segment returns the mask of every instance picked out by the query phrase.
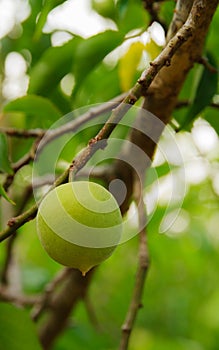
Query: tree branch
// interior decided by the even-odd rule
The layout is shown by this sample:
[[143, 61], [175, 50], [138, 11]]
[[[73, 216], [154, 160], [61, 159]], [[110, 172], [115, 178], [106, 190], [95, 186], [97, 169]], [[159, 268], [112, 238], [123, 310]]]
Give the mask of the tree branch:
[[37, 128], [38, 129], [21, 129], [6, 127], [0, 127], [0, 132], [12, 137], [24, 138], [28, 138], [41, 137], [45, 134], [46, 130]]
[[46, 132], [43, 141], [40, 145], [40, 149], [38, 151], [47, 144], [56, 138], [70, 132], [76, 131], [84, 124], [100, 115], [110, 111], [114, 108], [120, 104], [127, 94], [125, 93], [124, 93], [107, 102], [101, 104], [93, 107], [76, 119], [73, 120], [67, 123], [62, 126], [55, 129], [51, 129]]
[[169, 27], [166, 40], [167, 40], [167, 42], [176, 34], [186, 21], [188, 17], [192, 7], [194, 0], [178, 0], [176, 4], [176, 5], [173, 18]]
[[[142, 74], [140, 78], [124, 99], [113, 111], [108, 120], [96, 136], [89, 141], [88, 145], [74, 160], [70, 166], [55, 182], [52, 188], [61, 184], [66, 181], [68, 176], [69, 176], [72, 180], [79, 170], [84, 167], [84, 166], [96, 151], [101, 148], [105, 148], [107, 144], [107, 140], [116, 126], [131, 107], [131, 106], [135, 104], [140, 97], [145, 94], [147, 90], [158, 73], [165, 65], [169, 65], [174, 54], [181, 46], [192, 34], [192, 27], [187, 27], [182, 28], [181, 32], [174, 37], [168, 44], [161, 53]], [[7, 238], [26, 222], [35, 217], [37, 212], [37, 205], [35, 205], [18, 217], [10, 219], [7, 226], [0, 234], [0, 242]], [[66, 128], [63, 127], [60, 135], [60, 130], [54, 134], [49, 134], [49, 137], [39, 146], [41, 151], [44, 144], [50, 141], [55, 137], [62, 135], [62, 133], [67, 132]], [[77, 125], [75, 120], [74, 126], [76, 129]], [[98, 141], [104, 141], [104, 144]]]
[[48, 306], [49, 308], [49, 301], [53, 293], [55, 293], [56, 288], [65, 280], [70, 273], [71, 269], [69, 268], [63, 268], [62, 270], [58, 272], [54, 279], [48, 283], [44, 290], [44, 292], [35, 304], [31, 314], [33, 320], [36, 321], [38, 320], [42, 313]]
[[[16, 232], [15, 233], [13, 236], [11, 236], [7, 243], [6, 248], [6, 255], [2, 269], [1, 274], [1, 282], [3, 285], [7, 285], [9, 284], [9, 280], [8, 276], [10, 267], [13, 262], [13, 249], [16, 237], [17, 237]], [[22, 201], [17, 211], [17, 215], [21, 213], [24, 209], [32, 193], [32, 189], [31, 189], [28, 187], [27, 187], [24, 192], [23, 196], [22, 197]]]
[[49, 307], [47, 311], [46, 317], [46, 321], [39, 327], [39, 336], [44, 350], [50, 350], [56, 338], [63, 330], [66, 327], [67, 321], [71, 313], [72, 309], [77, 303], [79, 300], [84, 299], [94, 271], [94, 269], [90, 270], [84, 278], [79, 270], [69, 269], [68, 275], [63, 281], [61, 286], [58, 287], [60, 288], [50, 295], [49, 303]]
[[165, 31], [167, 30], [167, 28], [166, 23], [160, 20], [159, 16], [160, 4], [158, 4], [164, 0], [153, 1], [155, 0], [142, 0], [143, 4], [143, 5], [145, 9], [149, 14], [151, 18], [150, 23], [151, 24], [155, 21], [161, 24]]
[[20, 307], [29, 306], [31, 306], [38, 302], [38, 301], [40, 297], [39, 295], [31, 295], [31, 296], [20, 294], [15, 294], [10, 292], [7, 287], [0, 286], [0, 299], [1, 301], [10, 302], [15, 304]]
[[139, 240], [140, 238], [139, 247], [139, 259], [138, 266], [133, 294], [128, 310], [124, 323], [122, 327], [122, 334], [120, 343], [119, 350], [124, 350], [128, 349], [129, 340], [139, 309], [143, 306], [141, 301], [145, 282], [149, 266], [149, 255], [147, 242], [146, 227], [146, 223], [147, 219], [144, 201], [143, 202], [142, 184], [139, 180], [136, 184], [136, 191], [135, 193], [138, 207], [139, 233]]

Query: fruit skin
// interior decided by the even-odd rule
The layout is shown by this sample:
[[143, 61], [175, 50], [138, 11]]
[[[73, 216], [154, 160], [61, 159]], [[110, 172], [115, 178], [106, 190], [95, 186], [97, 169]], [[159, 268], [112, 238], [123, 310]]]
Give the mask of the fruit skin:
[[83, 181], [66, 183], [54, 189], [45, 196], [40, 205], [37, 216], [37, 229], [40, 240], [44, 248], [53, 259], [63, 265], [79, 269], [84, 276], [92, 267], [99, 264], [110, 256], [119, 242], [122, 231], [122, 217], [117, 202], [110, 192], [103, 187], [93, 182]]

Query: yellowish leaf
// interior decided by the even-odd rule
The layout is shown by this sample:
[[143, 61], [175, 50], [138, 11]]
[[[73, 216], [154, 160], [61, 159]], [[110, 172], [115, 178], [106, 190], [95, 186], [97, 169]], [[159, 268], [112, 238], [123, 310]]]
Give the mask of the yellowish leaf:
[[161, 47], [156, 44], [154, 40], [153, 42], [152, 38], [145, 46], [145, 49], [148, 54], [149, 55], [151, 60], [153, 60], [159, 55], [161, 51]]
[[119, 75], [121, 87], [123, 91], [126, 91], [131, 88], [132, 84], [133, 85], [136, 72], [138, 66], [144, 49], [145, 49], [144, 44], [140, 42], [135, 42], [130, 45], [130, 46], [128, 50], [125, 54], [120, 60], [119, 67]]

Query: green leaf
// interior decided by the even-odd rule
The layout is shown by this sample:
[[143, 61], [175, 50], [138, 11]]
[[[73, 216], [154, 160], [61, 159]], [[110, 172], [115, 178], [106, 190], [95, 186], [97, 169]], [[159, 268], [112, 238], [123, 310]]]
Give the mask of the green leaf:
[[5, 190], [3, 186], [2, 185], [1, 183], [0, 185], [0, 196], [4, 197], [8, 202], [14, 205], [17, 204], [11, 199], [10, 199]]
[[39, 58], [46, 49], [51, 46], [51, 42], [49, 34], [44, 33], [37, 42], [33, 40], [33, 37], [36, 26], [37, 19], [43, 6], [43, 0], [29, 0], [28, 3], [30, 6], [31, 10], [30, 14], [26, 20], [20, 26], [16, 27], [15, 32], [17, 28], [22, 31], [22, 35], [16, 37], [16, 41], [11, 35], [5, 37], [1, 39], [1, 58], [5, 58], [10, 51], [16, 51], [23, 55], [29, 63], [31, 57], [31, 64], [33, 65], [37, 62]]
[[123, 0], [119, 1], [117, 5], [120, 16], [119, 21], [117, 21], [118, 26], [120, 31], [121, 31], [125, 34], [126, 34], [132, 30], [137, 29], [148, 27], [146, 26], [149, 25], [150, 21], [148, 13], [145, 11], [143, 5], [143, 1], [139, 0], [138, 1], [134, 0], [125, 1]]
[[167, 29], [172, 20], [174, 12], [175, 6], [176, 5], [175, 2], [169, 1], [163, 1], [165, 2], [161, 2], [159, 12], [159, 17], [161, 20], [166, 26]]
[[[118, 74], [118, 66], [116, 66], [112, 69], [108, 66], [104, 64], [99, 64], [97, 68], [89, 74], [88, 78], [87, 78], [85, 83], [77, 96], [76, 100], [74, 101], [74, 105], [77, 107], [87, 104], [99, 103], [101, 101], [107, 101], [120, 94], [121, 92], [119, 79]], [[98, 81], [98, 84], [94, 84], [94, 82]]]
[[124, 14], [128, 7], [129, 1], [130, 0], [118, 0], [117, 3], [117, 5], [116, 5], [119, 11], [119, 14], [122, 16]]
[[33, 39], [34, 40], [38, 41], [40, 39], [44, 25], [45, 25], [49, 12], [55, 7], [64, 2], [66, 0], [45, 0], [44, 5], [41, 11], [37, 21], [35, 30], [34, 34]]
[[71, 70], [78, 44], [82, 39], [77, 36], [62, 46], [58, 47], [51, 47], [47, 49], [32, 69], [30, 73], [30, 80], [28, 93], [32, 94], [39, 94], [44, 96], [48, 96], [56, 87], [64, 76], [71, 71]]
[[78, 46], [77, 51], [75, 57], [74, 72], [76, 81], [76, 85], [74, 90], [74, 94], [76, 93], [79, 87], [83, 81], [92, 70], [103, 60], [105, 56], [117, 47], [123, 41], [123, 36], [118, 32], [109, 30], [82, 41]]
[[22, 347], [22, 350], [40, 350], [42, 349], [39, 343], [35, 328], [26, 310], [16, 308], [16, 307], [10, 304], [0, 302], [0, 307], [0, 350], [6, 350], [4, 349], [13, 350], [20, 350]]
[[214, 128], [218, 135], [219, 135], [219, 126], [218, 113], [218, 109], [216, 108], [209, 107], [208, 109], [207, 107], [203, 115], [204, 119]]
[[10, 174], [13, 174], [13, 171], [11, 167], [8, 155], [8, 147], [6, 135], [2, 133], [0, 133], [0, 171]]
[[[190, 126], [193, 121], [202, 110], [210, 104], [214, 95], [217, 91], [218, 79], [218, 73], [216, 72], [212, 72], [208, 67], [204, 67], [196, 90], [195, 96], [184, 120], [184, 121], [181, 126], [180, 129], [184, 129], [189, 126]], [[209, 53], [207, 55], [208, 62], [213, 66], [216, 67], [217, 65], [216, 61], [213, 56]]]
[[4, 112], [21, 112], [28, 116], [32, 117], [32, 119], [36, 118], [37, 122], [38, 127], [40, 118], [42, 121], [49, 120], [47, 119], [54, 121], [60, 118], [62, 115], [60, 111], [57, 108], [51, 101], [46, 98], [40, 96], [34, 95], [29, 95], [22, 97], [12, 101], [7, 104], [4, 108]]

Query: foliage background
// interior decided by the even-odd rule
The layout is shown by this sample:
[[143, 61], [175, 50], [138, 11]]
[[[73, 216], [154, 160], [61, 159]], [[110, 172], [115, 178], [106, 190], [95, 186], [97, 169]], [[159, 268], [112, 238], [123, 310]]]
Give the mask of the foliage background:
[[[168, 198], [170, 170], [177, 168], [175, 161], [161, 162], [158, 154], [146, 183], [146, 199], [156, 181], [153, 175], [154, 170], [159, 180], [160, 192], [158, 201], [148, 228], [149, 248], [152, 262], [147, 279], [143, 302], [131, 339], [130, 350], [176, 350], [217, 350], [219, 340], [219, 283], [217, 267], [219, 263], [219, 248], [218, 217], [219, 201], [218, 152], [219, 148], [218, 137], [219, 128], [218, 109], [208, 105], [212, 102], [218, 103], [217, 75], [208, 74], [203, 77], [203, 68], [196, 64], [188, 77], [179, 98], [192, 103], [175, 111], [172, 119], [183, 127], [176, 136], [184, 161], [187, 188], [181, 212], [173, 226], [163, 234], [159, 233]], [[63, 115], [82, 106], [106, 101], [129, 89], [136, 80], [144, 66], [160, 52], [161, 48], [155, 41], [149, 40], [146, 44], [141, 36], [137, 36], [129, 48], [127, 44], [114, 55], [109, 53], [122, 44], [126, 34], [134, 30], [143, 33], [146, 24], [150, 25], [150, 17], [143, 9], [141, 1], [118, 1], [112, 16], [119, 31], [106, 31], [89, 38], [82, 38], [65, 30], [70, 40], [60, 46], [52, 46], [51, 39], [60, 29], [47, 33], [42, 31], [49, 12], [66, 1], [41, 1], [29, 0], [29, 14], [21, 23], [17, 20], [12, 30], [2, 36], [0, 70], [2, 86], [0, 93], [2, 126], [24, 129], [49, 127]], [[120, 337], [120, 330], [132, 292], [137, 261], [136, 253], [139, 239], [135, 237], [117, 249], [111, 258], [98, 267], [90, 288], [89, 296], [97, 317], [91, 322], [84, 302], [79, 303], [66, 330], [54, 345], [55, 350], [74, 348], [81, 349], [115, 349]], [[26, 294], [39, 293], [61, 267], [48, 257], [39, 244], [34, 219], [20, 228], [13, 248], [14, 272], [17, 277], [12, 279]], [[22, 343], [23, 349], [30, 349], [25, 337], [30, 336], [31, 349], [40, 348], [26, 312], [4, 303], [0, 303], [0, 319], [3, 326], [0, 331], [0, 349], [16, 349], [16, 343]], [[0, 150], [1, 170], [10, 174], [12, 165], [27, 153], [32, 143], [31, 139], [8, 138], [8, 153], [2, 137]], [[31, 181], [32, 163], [17, 171], [8, 196], [19, 206], [20, 196]], [[218, 10], [213, 20], [206, 44], [206, 52], [217, 67], [219, 14]], [[12, 82], [6, 74], [6, 63], [11, 52], [21, 55], [26, 63], [21, 75], [17, 74], [17, 81]], [[174, 0], [161, 3], [159, 15], [162, 23], [168, 27], [174, 9]], [[13, 214], [13, 206], [1, 198], [1, 229]], [[85, 133], [76, 139], [77, 148], [75, 153], [84, 146], [93, 134], [93, 129], [90, 135]], [[20, 98], [13, 86], [26, 79], [29, 83]], [[61, 155], [63, 162], [70, 162], [74, 155], [71, 148]], [[0, 264], [4, 265], [7, 244], [3, 242], [0, 251]], [[24, 335], [19, 326], [25, 319], [31, 330]], [[170, 206], [170, 215], [180, 204], [175, 200]], [[161, 141], [168, 152], [168, 141], [164, 135]], [[210, 96], [202, 95], [205, 90], [211, 90]], [[6, 176], [0, 173], [0, 179], [3, 184]], [[31, 197], [25, 207], [30, 206], [33, 201]], [[136, 230], [135, 223], [127, 229]], [[143, 65], [139, 62], [144, 51]], [[11, 343], [10, 334], [17, 342]], [[194, 125], [192, 120], [198, 117]]]

